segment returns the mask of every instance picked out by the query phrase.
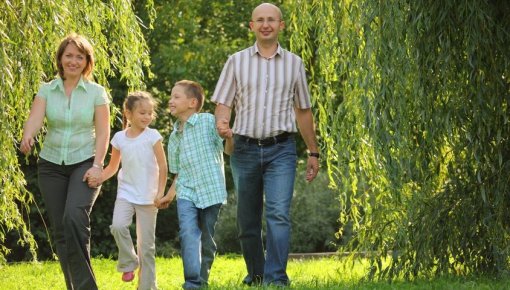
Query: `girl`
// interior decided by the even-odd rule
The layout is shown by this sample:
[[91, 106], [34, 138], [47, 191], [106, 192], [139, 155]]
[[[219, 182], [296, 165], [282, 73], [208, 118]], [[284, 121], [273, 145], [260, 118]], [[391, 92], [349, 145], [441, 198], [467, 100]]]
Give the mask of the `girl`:
[[[102, 181], [107, 180], [118, 171], [120, 160], [123, 164], [118, 175], [118, 187], [112, 222], [110, 229], [119, 249], [117, 270], [123, 272], [122, 281], [129, 282], [134, 279], [134, 270], [139, 268], [138, 289], [157, 289], [155, 273], [155, 234], [156, 218], [158, 210], [154, 203], [163, 196], [167, 177], [167, 164], [162, 142], [162, 137], [157, 130], [148, 127], [154, 119], [155, 101], [148, 92], [135, 92], [128, 95], [123, 105], [123, 131], [117, 132], [111, 141], [112, 147], [110, 162], [103, 172]], [[137, 250], [135, 252], [129, 228], [136, 213]]]

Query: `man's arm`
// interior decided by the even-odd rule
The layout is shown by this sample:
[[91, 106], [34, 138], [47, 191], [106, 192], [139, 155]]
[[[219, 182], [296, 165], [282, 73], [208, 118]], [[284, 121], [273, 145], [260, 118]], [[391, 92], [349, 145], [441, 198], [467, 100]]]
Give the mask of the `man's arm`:
[[216, 127], [220, 136], [225, 139], [226, 138], [231, 138], [232, 136], [232, 130], [231, 130], [229, 125], [231, 114], [231, 110], [228, 106], [221, 104], [218, 103], [215, 110]]
[[[313, 116], [312, 112], [310, 108], [304, 109], [295, 108], [296, 118], [297, 123], [302, 137], [310, 153], [318, 153], [318, 149], [314, 125]], [[306, 172], [306, 180], [309, 182], [313, 181], [317, 174], [319, 169], [319, 165], [318, 158], [314, 156], [309, 156], [308, 158]]]

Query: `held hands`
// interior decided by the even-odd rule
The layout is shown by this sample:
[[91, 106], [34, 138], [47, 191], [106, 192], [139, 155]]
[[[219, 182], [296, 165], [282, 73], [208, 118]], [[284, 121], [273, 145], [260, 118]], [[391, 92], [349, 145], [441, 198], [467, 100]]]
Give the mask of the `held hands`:
[[155, 200], [154, 205], [159, 209], [164, 209], [168, 208], [171, 203], [173, 199], [171, 201], [168, 196], [169, 195], [166, 195], [161, 198]]
[[102, 173], [102, 168], [92, 167], [88, 169], [83, 178], [83, 181], [87, 183], [90, 188], [96, 188], [100, 186], [102, 184], [103, 180]]
[[174, 189], [174, 188], [171, 187], [168, 191], [166, 195], [161, 197], [160, 195], [157, 196], [154, 202], [154, 205], [159, 209], [167, 209], [174, 199], [176, 193]]
[[221, 119], [216, 122], [216, 124], [217, 130], [219, 135], [223, 138], [231, 138], [233, 135], [232, 129], [229, 126], [229, 121], [226, 119]]
[[218, 135], [226, 141], [225, 144], [224, 151], [227, 155], [231, 155], [233, 153], [234, 149], [233, 136], [233, 132], [231, 128], [229, 126], [229, 121], [226, 119], [220, 119], [216, 122], [217, 132], [218, 130]]

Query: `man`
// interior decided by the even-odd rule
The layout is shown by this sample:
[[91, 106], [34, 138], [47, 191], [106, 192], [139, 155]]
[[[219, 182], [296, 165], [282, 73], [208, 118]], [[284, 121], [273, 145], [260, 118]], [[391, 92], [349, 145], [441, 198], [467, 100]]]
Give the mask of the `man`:
[[[279, 33], [285, 26], [280, 9], [276, 6], [268, 3], [264, 3], [253, 9], [250, 27], [256, 37], [255, 45], [236, 53], [228, 58], [217, 84], [212, 100], [217, 103], [215, 113], [218, 131], [223, 138], [234, 138], [234, 149], [230, 158], [234, 183], [238, 197], [237, 217], [240, 242], [248, 273], [243, 283], [250, 285], [265, 285], [286, 286], [290, 284], [286, 271], [289, 250], [290, 232], [290, 206], [293, 193], [297, 158], [294, 134], [299, 129], [309, 151], [306, 172], [306, 180], [310, 182], [316, 177], [319, 168], [318, 161], [319, 156], [315, 133], [309, 93], [303, 63], [299, 57], [280, 47], [278, 40]], [[264, 201], [267, 230], [265, 257], [261, 232]], [[231, 107], [235, 108], [235, 118], [232, 130], [229, 126]]]

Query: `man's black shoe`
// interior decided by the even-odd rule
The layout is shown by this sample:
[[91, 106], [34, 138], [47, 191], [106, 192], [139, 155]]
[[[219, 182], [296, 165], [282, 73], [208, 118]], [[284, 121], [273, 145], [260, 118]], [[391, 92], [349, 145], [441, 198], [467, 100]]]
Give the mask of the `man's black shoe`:
[[244, 285], [251, 286], [261, 286], [263, 281], [263, 277], [260, 275], [255, 275], [252, 277], [248, 275], [248, 276], [245, 277], [242, 282]]

